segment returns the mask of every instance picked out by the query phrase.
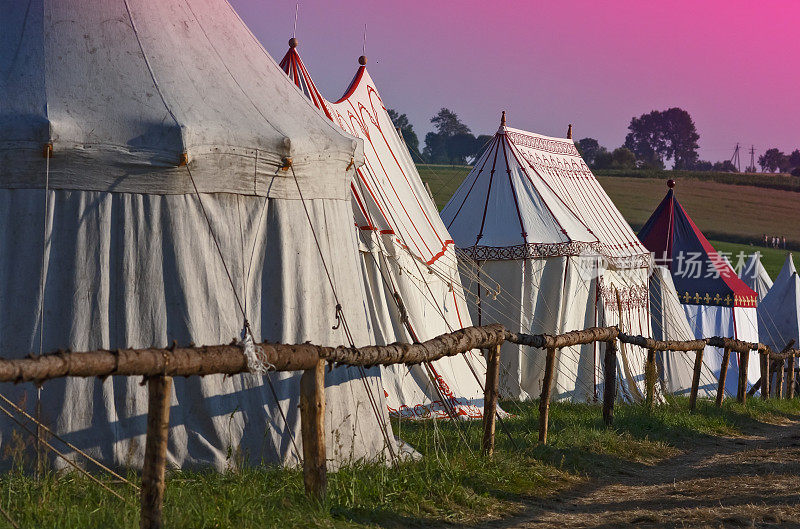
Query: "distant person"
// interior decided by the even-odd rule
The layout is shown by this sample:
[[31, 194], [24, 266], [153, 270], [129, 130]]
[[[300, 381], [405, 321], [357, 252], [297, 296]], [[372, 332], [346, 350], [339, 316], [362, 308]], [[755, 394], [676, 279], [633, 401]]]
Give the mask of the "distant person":
[[763, 244], [766, 248], [768, 245], [768, 237], [766, 233], [764, 233], [763, 238]]
[[785, 250], [787, 248], [787, 244], [786, 237], [784, 236], [782, 236], [782, 241], [783, 249]]

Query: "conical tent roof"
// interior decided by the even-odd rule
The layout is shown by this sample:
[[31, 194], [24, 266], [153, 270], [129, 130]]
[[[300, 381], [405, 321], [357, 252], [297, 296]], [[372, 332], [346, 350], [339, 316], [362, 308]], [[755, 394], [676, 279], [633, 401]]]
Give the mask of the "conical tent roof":
[[747, 286], [757, 293], [759, 300], [762, 300], [772, 286], [773, 282], [763, 265], [761, 261], [761, 256], [760, 252], [754, 252], [743, 266], [739, 274], [740, 278], [744, 281]]
[[788, 254], [783, 266], [772, 287], [759, 304], [758, 311], [759, 334], [762, 342], [779, 352], [790, 340], [795, 339], [795, 345], [800, 343], [800, 281], [791, 254]]
[[757, 294], [745, 284], [720, 254], [715, 250], [695, 224], [675, 197], [674, 189], [670, 188], [665, 197], [645, 224], [639, 233], [639, 237], [649, 251], [655, 254], [656, 261], [665, 264], [670, 270], [681, 302], [685, 304], [727, 306], [756, 307]]
[[518, 255], [518, 258], [575, 254], [587, 248], [600, 248], [600, 240], [570, 209], [536, 171], [530, 171], [518, 148], [509, 140], [508, 129], [503, 123], [468, 175], [443, 209], [441, 215], [459, 247], [475, 259], [495, 259], [502, 255]]
[[[0, 11], [3, 30], [0, 39], [0, 176], [5, 187], [44, 186], [40, 166], [44, 144], [52, 144], [50, 188], [165, 193], [192, 192], [192, 187], [181, 164], [189, 163], [199, 191], [278, 195], [292, 193], [292, 180], [274, 176], [284, 157], [292, 157], [295, 173], [302, 178], [311, 169], [318, 180], [321, 168], [337, 172], [356, 155], [360, 145], [319, 118], [309, 101], [295, 96], [277, 64], [272, 60], [225, 0], [174, 0], [159, 2], [113, 0], [105, 2], [34, 0], [27, 2], [3, 2]], [[319, 186], [321, 194], [341, 194], [341, 187]]]
[[[395, 129], [375, 84], [367, 69], [365, 56], [359, 59], [360, 66], [342, 98], [332, 103], [320, 94], [298, 52], [296, 39], [291, 39], [289, 49], [280, 64], [299, 89], [328, 117], [344, 130], [364, 140], [365, 164], [357, 170], [351, 186], [353, 212], [362, 245], [362, 263], [376, 342], [417, 341], [471, 325], [452, 240], [422, 182], [407, 147]], [[446, 416], [453, 413], [475, 417], [482, 416], [482, 392], [478, 380], [485, 369], [483, 359], [472, 352], [410, 369], [403, 366], [390, 366], [383, 369], [383, 379], [391, 412], [406, 417]]]

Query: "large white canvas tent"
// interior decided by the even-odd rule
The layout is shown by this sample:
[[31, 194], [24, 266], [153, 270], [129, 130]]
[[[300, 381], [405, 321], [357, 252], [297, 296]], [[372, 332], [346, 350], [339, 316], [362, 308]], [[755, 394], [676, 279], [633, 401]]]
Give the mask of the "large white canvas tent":
[[[670, 270], [676, 291], [690, 325], [696, 338], [719, 336], [736, 338], [743, 341], [758, 342], [759, 337], [756, 313], [757, 295], [736, 274], [724, 257], [717, 252], [694, 223], [675, 196], [674, 181], [670, 180], [667, 194], [640, 231], [639, 236], [646, 247]], [[708, 347], [704, 355], [703, 362], [713, 373], [718, 381], [723, 353], [719, 348]], [[726, 391], [736, 395], [738, 381], [739, 365], [738, 355], [732, 355], [726, 381]], [[754, 352], [749, 356], [748, 371], [748, 381], [755, 384], [759, 377], [758, 353]], [[710, 382], [702, 388], [708, 391], [716, 391], [716, 382]]]
[[[344, 96], [336, 102], [330, 102], [319, 93], [297, 50], [297, 39], [291, 39], [289, 49], [280, 64], [292, 80], [323, 113], [345, 131], [364, 140], [365, 164], [357, 170], [351, 186], [353, 212], [361, 246], [361, 263], [375, 343], [422, 341], [472, 324], [461, 284], [452, 240], [422, 182], [407, 147], [396, 130], [366, 66], [366, 58], [362, 57], [356, 74]], [[407, 418], [448, 417], [477, 418], [482, 416], [483, 400], [481, 382], [485, 376], [485, 362], [479, 354], [469, 352], [425, 365], [409, 367], [399, 365], [382, 368], [387, 401], [391, 414]]]
[[[239, 336], [246, 318], [256, 340], [365, 345], [371, 341], [352, 221], [349, 188], [354, 168], [363, 162], [363, 143], [330, 124], [293, 86], [225, 0], [34, 0], [0, 2], [0, 356], [19, 357], [34, 351], [164, 347], [172, 343], [220, 344]], [[221, 468], [239, 462], [297, 461], [291, 431], [299, 446], [298, 373], [270, 374], [278, 403], [262, 375], [175, 379], [169, 434], [169, 465], [181, 467], [209, 463]], [[61, 379], [46, 383], [41, 392], [41, 420], [73, 443], [111, 464], [140, 466], [143, 457], [148, 393], [137, 378]], [[339, 367], [326, 374], [328, 451], [334, 462], [383, 457], [391, 440], [384, 429], [387, 419], [379, 373]], [[34, 413], [38, 390], [31, 384], [0, 388], [10, 398]], [[13, 429], [5, 417], [0, 423], [3, 442]]]
[[[629, 333], [650, 335], [650, 319], [648, 311], [648, 271], [650, 256], [586, 165], [571, 139], [547, 137], [506, 126], [504, 113], [501, 126], [470, 172], [440, 214], [471, 269], [463, 281], [468, 290], [477, 292], [477, 302], [470, 306], [474, 322], [484, 324], [496, 321], [525, 332], [554, 334], [599, 325], [619, 325]], [[577, 348], [564, 348], [558, 354], [554, 393], [558, 397], [584, 401], [596, 398], [602, 382], [601, 346], [592, 344]], [[501, 355], [501, 384], [503, 394], [514, 398], [537, 398], [540, 394], [545, 355], [513, 344], [504, 344]], [[644, 369], [644, 353], [639, 348], [621, 347], [619, 358], [621, 388], [626, 398], [639, 398]]]
[[761, 261], [761, 256], [760, 252], [754, 252], [742, 266], [739, 272], [739, 276], [745, 283], [749, 287], [756, 292], [759, 301], [763, 300], [770, 289], [773, 285], [773, 282], [763, 265]]
[[759, 331], [761, 341], [776, 351], [782, 350], [790, 340], [795, 340], [795, 349], [800, 343], [800, 281], [791, 254], [788, 254], [784, 264], [772, 287], [764, 298], [760, 302], [757, 310]]

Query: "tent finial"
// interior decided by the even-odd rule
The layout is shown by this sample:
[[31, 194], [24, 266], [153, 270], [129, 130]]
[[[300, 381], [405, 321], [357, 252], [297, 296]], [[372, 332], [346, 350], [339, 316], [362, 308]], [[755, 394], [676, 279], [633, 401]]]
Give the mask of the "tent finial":
[[567, 139], [572, 139], [572, 124], [569, 124], [568, 127], [567, 135]]
[[506, 112], [504, 109], [502, 112], [501, 118], [501, 122], [500, 126], [503, 127], [507, 126], [506, 125]]
[[362, 55], [358, 58], [358, 62], [361, 66], [365, 66], [367, 63], [367, 59], [366, 55]]
[[289, 41], [289, 44], [290, 48], [295, 48], [298, 46], [299, 42], [297, 38], [296, 37], [292, 37]]
[[675, 187], [676, 183], [674, 179], [671, 179], [667, 180], [667, 187], [671, 189], [672, 189]]

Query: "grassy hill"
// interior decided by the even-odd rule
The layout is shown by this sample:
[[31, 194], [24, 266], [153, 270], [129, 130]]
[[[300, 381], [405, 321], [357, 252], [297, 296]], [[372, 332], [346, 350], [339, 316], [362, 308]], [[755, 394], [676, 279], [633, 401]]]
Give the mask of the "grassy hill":
[[[677, 182], [676, 192], [679, 200], [698, 226], [720, 251], [729, 252], [735, 257], [741, 250], [750, 255], [755, 248], [762, 252], [764, 265], [774, 278], [785, 259], [785, 251], [759, 247], [765, 233], [769, 236], [786, 236], [789, 248], [800, 249], [800, 179], [784, 175], [678, 172], [663, 171], [655, 172], [628, 172], [625, 176], [615, 171], [599, 172], [598, 180], [631, 225], [637, 230], [643, 225], [666, 193], [665, 179], [675, 178]], [[429, 185], [439, 209], [445, 204], [471, 168], [466, 166], [419, 165], [418, 169], [422, 177]]]

